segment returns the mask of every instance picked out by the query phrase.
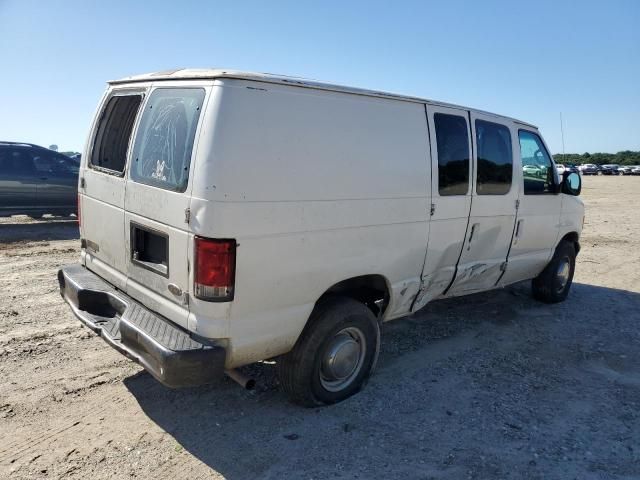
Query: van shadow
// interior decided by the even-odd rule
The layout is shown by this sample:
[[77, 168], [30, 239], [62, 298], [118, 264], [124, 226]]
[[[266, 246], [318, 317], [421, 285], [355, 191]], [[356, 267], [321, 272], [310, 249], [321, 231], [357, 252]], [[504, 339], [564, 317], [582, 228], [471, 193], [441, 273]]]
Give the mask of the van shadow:
[[[539, 447], [544, 449], [555, 433], [554, 419], [565, 421], [573, 415], [570, 399], [583, 395], [581, 384], [596, 375], [583, 373], [590, 363], [598, 360], [602, 342], [616, 343], [617, 348], [636, 359], [632, 340], [621, 341], [619, 335], [640, 322], [640, 293], [574, 283], [570, 297], [563, 304], [545, 305], [531, 299], [528, 284], [520, 284], [501, 290], [436, 302], [410, 317], [385, 324], [379, 366], [366, 389], [344, 402], [326, 408], [304, 409], [289, 404], [279, 388], [273, 364], [256, 364], [242, 370], [257, 379], [257, 389], [249, 393], [227, 379], [219, 385], [179, 390], [166, 389], [143, 371], [123, 381], [135, 397], [145, 414], [178, 442], [186, 451], [226, 478], [321, 478], [329, 476], [370, 478], [375, 477], [466, 478], [468, 471], [480, 472], [480, 478], [506, 477], [523, 467], [522, 475], [531, 475], [529, 458], [512, 466], [506, 452]], [[585, 443], [607, 441], [604, 432], [600, 439], [597, 428], [585, 432]], [[523, 431], [529, 421], [540, 426], [535, 435]], [[517, 417], [523, 411], [539, 412], [530, 420]], [[612, 304], [617, 308], [618, 325], [611, 325]], [[456, 466], [455, 457], [467, 455], [467, 464]], [[594, 405], [610, 402], [596, 396]], [[616, 366], [621, 371], [632, 366]], [[572, 377], [569, 388], [565, 376]], [[523, 389], [523, 397], [513, 395]]]
[[43, 241], [79, 239], [80, 235], [77, 217], [73, 216], [55, 217], [48, 216], [37, 220], [24, 217], [13, 217], [0, 220], [0, 243], [8, 243], [26, 241]]

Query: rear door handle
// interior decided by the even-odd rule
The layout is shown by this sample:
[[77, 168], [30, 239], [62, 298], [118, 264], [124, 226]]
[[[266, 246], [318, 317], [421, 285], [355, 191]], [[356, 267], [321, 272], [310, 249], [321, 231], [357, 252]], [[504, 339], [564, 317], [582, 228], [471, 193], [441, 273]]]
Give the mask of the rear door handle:
[[523, 230], [523, 225], [524, 219], [519, 219], [516, 225], [515, 239], [519, 238]]

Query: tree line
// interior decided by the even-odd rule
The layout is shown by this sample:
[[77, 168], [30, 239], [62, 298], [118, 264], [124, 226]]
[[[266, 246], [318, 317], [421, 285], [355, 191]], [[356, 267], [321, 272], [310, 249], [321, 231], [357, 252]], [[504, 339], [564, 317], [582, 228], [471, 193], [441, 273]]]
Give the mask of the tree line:
[[640, 151], [633, 151], [628, 150], [624, 151], [621, 151], [614, 154], [610, 153], [590, 153], [586, 152], [582, 154], [569, 153], [567, 154], [553, 154], [554, 161], [562, 164], [566, 163], [579, 165], [582, 164], [595, 164], [599, 165], [608, 164], [631, 165], [640, 165]]

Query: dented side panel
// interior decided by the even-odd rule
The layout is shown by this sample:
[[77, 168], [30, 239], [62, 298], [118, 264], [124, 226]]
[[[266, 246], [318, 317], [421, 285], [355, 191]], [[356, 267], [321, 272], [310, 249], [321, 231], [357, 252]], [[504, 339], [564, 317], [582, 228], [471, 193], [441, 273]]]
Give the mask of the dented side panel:
[[[471, 112], [471, 119], [474, 156], [473, 196], [468, 228], [454, 282], [448, 290], [445, 296], [456, 296], [494, 288], [504, 273], [513, 236], [522, 181], [522, 168], [519, 156], [518, 134], [514, 123], [510, 121], [498, 121], [494, 118], [477, 112]], [[508, 192], [501, 194], [478, 194], [478, 133], [476, 129], [476, 121], [494, 123], [507, 128], [510, 136], [510, 144], [505, 144], [511, 147], [512, 173], [511, 184]], [[492, 152], [497, 151], [495, 145]]]
[[429, 144], [424, 105], [226, 79], [216, 84], [206, 121], [207, 133], [201, 140], [194, 170], [196, 181], [190, 205], [192, 234], [208, 237], [237, 239], [235, 299], [227, 304], [214, 304], [193, 299], [189, 319], [201, 331], [211, 332], [221, 330], [220, 315], [227, 315], [229, 329], [228, 368], [287, 352], [294, 345], [319, 297], [333, 285], [346, 279], [372, 273], [385, 277], [391, 296], [385, 320], [407, 314], [418, 290], [429, 228]]

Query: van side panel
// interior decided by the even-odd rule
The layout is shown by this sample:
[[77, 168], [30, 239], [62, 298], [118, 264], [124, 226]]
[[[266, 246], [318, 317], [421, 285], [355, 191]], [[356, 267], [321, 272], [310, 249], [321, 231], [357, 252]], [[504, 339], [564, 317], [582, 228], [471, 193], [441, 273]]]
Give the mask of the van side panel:
[[216, 238], [234, 238], [238, 240], [235, 301], [225, 306], [193, 300], [190, 308], [199, 333], [207, 335], [207, 316], [229, 315], [229, 368], [284, 353], [294, 345], [317, 299], [336, 282], [364, 274], [381, 274], [387, 279], [392, 297], [385, 316], [387, 320], [407, 313], [418, 290], [427, 240], [430, 193], [430, 164], [426, 118], [423, 104], [239, 80], [220, 80], [207, 116], [215, 116], [211, 131], [201, 137], [195, 168], [191, 207], [192, 234]]

